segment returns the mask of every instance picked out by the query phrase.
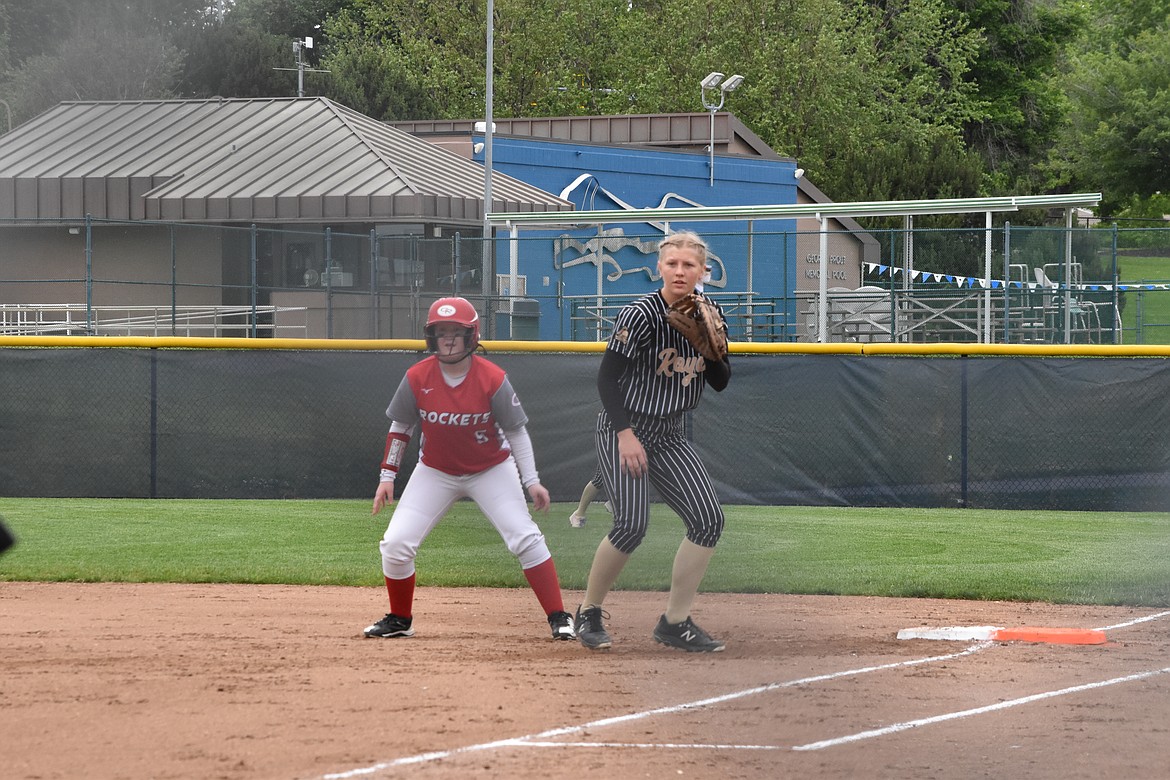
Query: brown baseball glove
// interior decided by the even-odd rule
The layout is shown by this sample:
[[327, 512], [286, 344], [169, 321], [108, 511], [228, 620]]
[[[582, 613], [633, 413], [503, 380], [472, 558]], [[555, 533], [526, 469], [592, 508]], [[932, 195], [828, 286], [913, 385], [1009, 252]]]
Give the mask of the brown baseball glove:
[[680, 299], [670, 306], [667, 312], [667, 322], [687, 339], [707, 361], [722, 361], [728, 352], [728, 344], [726, 323], [715, 305], [702, 296], [693, 293]]

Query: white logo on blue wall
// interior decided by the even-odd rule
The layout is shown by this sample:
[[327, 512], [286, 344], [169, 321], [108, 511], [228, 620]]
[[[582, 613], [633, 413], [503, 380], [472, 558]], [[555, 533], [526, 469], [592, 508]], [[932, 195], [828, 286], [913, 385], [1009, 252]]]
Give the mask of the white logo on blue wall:
[[[604, 276], [608, 282], [615, 282], [628, 275], [644, 273], [651, 282], [657, 282], [661, 278], [657, 271], [657, 247], [666, 231], [666, 224], [659, 222], [647, 222], [656, 231], [653, 237], [627, 236], [621, 227], [606, 228], [599, 233], [572, 235], [564, 234], [555, 241], [554, 267], [558, 270], [584, 264], [613, 269]], [[584, 171], [559, 193], [560, 198], [573, 202], [581, 210], [593, 210], [603, 206], [597, 202], [599, 196], [615, 205], [620, 210], [635, 210], [634, 206], [603, 185], [597, 175]], [[712, 267], [711, 280], [704, 280], [704, 285], [719, 288], [726, 288], [726, 267], [718, 255], [710, 254], [708, 264]], [[666, 192], [654, 208], [664, 208], [681, 203], [694, 207], [704, 205], [675, 192]]]
[[[657, 282], [661, 278], [657, 271], [657, 248], [663, 236], [650, 238], [626, 235], [622, 227], [605, 228], [598, 234], [577, 237], [564, 233], [555, 240], [554, 267], [558, 270], [586, 264], [613, 269], [605, 274], [607, 281], [614, 282], [630, 274], [643, 274], [652, 282]], [[708, 262], [713, 268], [712, 279], [707, 284], [713, 287], [722, 288], [726, 286], [725, 266], [720, 257], [711, 253]]]

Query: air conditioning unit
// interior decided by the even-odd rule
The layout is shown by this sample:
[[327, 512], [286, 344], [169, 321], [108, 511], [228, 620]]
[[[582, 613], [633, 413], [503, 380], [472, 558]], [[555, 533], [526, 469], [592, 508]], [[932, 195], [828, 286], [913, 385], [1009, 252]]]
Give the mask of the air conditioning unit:
[[333, 268], [322, 274], [321, 283], [322, 286], [338, 287], [352, 287], [354, 283], [352, 273]]
[[511, 276], [508, 274], [497, 274], [497, 295], [503, 298], [518, 297], [522, 297], [526, 295], [526, 276], [520, 275], [516, 276], [516, 291], [511, 291]]

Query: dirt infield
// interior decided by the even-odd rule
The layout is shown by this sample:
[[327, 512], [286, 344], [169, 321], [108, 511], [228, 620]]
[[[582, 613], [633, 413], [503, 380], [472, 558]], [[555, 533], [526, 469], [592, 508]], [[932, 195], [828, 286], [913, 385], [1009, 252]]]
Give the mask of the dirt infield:
[[[1170, 612], [1148, 609], [900, 599], [701, 594], [695, 620], [729, 644], [721, 655], [688, 655], [656, 646], [649, 635], [666, 597], [659, 593], [614, 592], [607, 605], [615, 648], [602, 654], [552, 639], [529, 591], [420, 588], [416, 606], [414, 639], [366, 640], [359, 631], [385, 611], [382, 591], [357, 588], [264, 586], [0, 583], [0, 765], [6, 778], [219, 778], [230, 780], [373, 777], [710, 778], [1153, 778], [1166, 776], [1170, 742]], [[896, 639], [898, 629], [929, 625], [1107, 628], [1108, 643], [1093, 646]]]

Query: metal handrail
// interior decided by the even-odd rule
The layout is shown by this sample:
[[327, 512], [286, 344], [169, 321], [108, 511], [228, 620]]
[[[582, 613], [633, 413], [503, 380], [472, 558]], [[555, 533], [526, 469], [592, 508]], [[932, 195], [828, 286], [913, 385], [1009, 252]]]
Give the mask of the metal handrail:
[[[274, 322], [277, 314], [292, 312], [308, 312], [306, 307], [252, 306], [184, 306], [180, 307], [141, 305], [103, 306], [65, 303], [61, 304], [0, 304], [0, 335], [200, 335], [216, 337], [257, 331], [273, 336], [291, 331], [307, 337], [308, 323], [291, 324]], [[241, 318], [239, 322], [227, 322], [228, 318]], [[92, 330], [89, 322], [90, 312], [93, 318]]]

